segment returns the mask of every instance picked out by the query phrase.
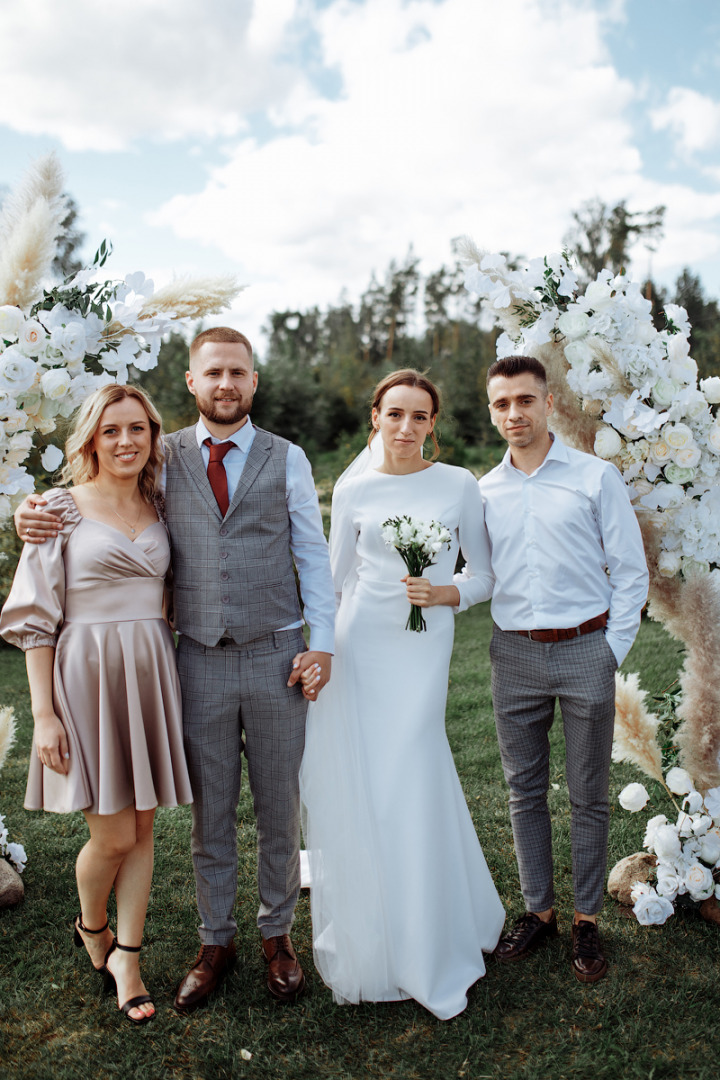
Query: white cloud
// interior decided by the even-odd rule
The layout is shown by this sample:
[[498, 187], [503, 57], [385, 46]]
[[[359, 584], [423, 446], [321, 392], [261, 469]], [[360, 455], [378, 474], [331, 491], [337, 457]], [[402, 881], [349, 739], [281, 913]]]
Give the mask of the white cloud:
[[535, 0], [506, 0], [505, 4], [420, 0], [369, 0], [364, 4], [339, 2], [316, 17], [326, 65], [341, 72], [343, 94], [330, 102], [303, 89], [278, 106], [277, 121], [292, 131], [263, 144], [246, 137], [230, 148], [228, 162], [213, 170], [204, 192], [172, 198], [149, 221], [172, 227], [180, 236], [212, 243], [242, 264], [244, 276], [272, 296], [275, 307], [334, 300], [342, 284], [355, 291], [366, 284], [371, 270], [383, 271], [392, 257], [401, 259], [411, 242], [432, 266], [450, 258], [450, 238], [470, 230], [485, 245], [532, 253], [558, 245], [573, 206], [601, 191], [606, 199], [622, 198], [641, 164], [623, 113], [634, 95], [631, 84], [616, 74], [603, 47], [599, 15], [586, 5], [539, 3]]
[[674, 87], [669, 92], [664, 106], [651, 111], [650, 116], [654, 130], [669, 130], [675, 138], [681, 152], [688, 154], [711, 149], [720, 143], [720, 103], [707, 96], [685, 87]]
[[3, 63], [0, 69], [0, 99], [13, 104], [2, 113], [4, 122], [20, 133], [54, 135], [70, 150], [121, 151], [143, 136], [168, 140], [189, 137], [232, 137], [246, 128], [246, 115], [280, 102], [303, 78], [301, 72], [273, 54], [294, 11], [294, 0], [219, 0], [199, 4], [194, 0], [126, 0], [121, 4], [99, 3], [95, 0], [34, 0], [31, 21], [24, 4], [0, 4], [0, 38], [3, 42]]

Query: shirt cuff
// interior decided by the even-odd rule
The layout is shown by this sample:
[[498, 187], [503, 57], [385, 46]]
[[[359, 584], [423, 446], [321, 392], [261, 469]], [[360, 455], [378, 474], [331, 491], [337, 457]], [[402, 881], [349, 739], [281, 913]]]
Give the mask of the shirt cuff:
[[319, 651], [334, 654], [334, 633], [330, 630], [319, 629], [315, 630], [311, 629], [309, 645], [308, 647], [310, 651]]
[[606, 631], [605, 635], [606, 639], [616, 658], [618, 667], [619, 668], [629, 652], [633, 641], [629, 642], [623, 637], [614, 633]]

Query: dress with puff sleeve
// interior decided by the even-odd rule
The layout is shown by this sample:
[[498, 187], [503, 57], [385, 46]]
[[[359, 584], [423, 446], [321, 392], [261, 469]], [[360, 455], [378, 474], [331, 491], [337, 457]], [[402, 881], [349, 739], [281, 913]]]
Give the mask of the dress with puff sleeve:
[[0, 635], [23, 650], [44, 646], [54, 647], [53, 690], [54, 708], [68, 735], [69, 771], [64, 776], [42, 766], [32, 748], [25, 808], [65, 812], [82, 809], [92, 813], [113, 814], [134, 803], [138, 810], [189, 803], [193, 799], [183, 750], [180, 693], [172, 634], [162, 618], [163, 586], [169, 562], [169, 542], [165, 528], [159, 520], [146, 528], [132, 541], [116, 528], [80, 515], [70, 491], [58, 489], [46, 493], [48, 507], [63, 518], [63, 531], [41, 545], [25, 545], [9, 596], [0, 617]]

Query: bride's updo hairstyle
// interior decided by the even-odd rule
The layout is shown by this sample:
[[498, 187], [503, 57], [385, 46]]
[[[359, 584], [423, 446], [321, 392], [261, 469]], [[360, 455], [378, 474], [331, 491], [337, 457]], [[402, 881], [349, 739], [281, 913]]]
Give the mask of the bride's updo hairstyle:
[[151, 448], [148, 460], [138, 479], [138, 486], [143, 497], [149, 502], [155, 493], [164, 457], [162, 445], [162, 421], [160, 415], [148, 396], [140, 387], [127, 385], [109, 384], [98, 389], [87, 397], [77, 412], [72, 431], [65, 444], [65, 451], [67, 462], [62, 471], [61, 478], [64, 484], [78, 485], [92, 480], [98, 473], [97, 458], [91, 443], [100, 425], [102, 415], [106, 407], [127, 398], [137, 399], [147, 414], [151, 431]]
[[[374, 390], [371, 405], [372, 409], [380, 410], [382, 398], [388, 390], [398, 386], [407, 386], [424, 390], [430, 395], [432, 402], [431, 418], [435, 418], [440, 410], [440, 392], [433, 382], [424, 375], [414, 369], [400, 369], [385, 376], [377, 385]], [[434, 452], [430, 460], [434, 461], [440, 453], [440, 448], [433, 429], [431, 436], [434, 448]], [[376, 434], [374, 429], [370, 434], [368, 440], [369, 446]]]

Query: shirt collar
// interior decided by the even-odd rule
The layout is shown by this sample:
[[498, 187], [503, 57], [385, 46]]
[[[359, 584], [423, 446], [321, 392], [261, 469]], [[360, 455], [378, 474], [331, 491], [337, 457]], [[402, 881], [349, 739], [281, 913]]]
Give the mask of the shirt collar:
[[[545, 466], [548, 461], [555, 460], [567, 463], [569, 459], [568, 455], [567, 448], [556, 436], [553, 432], [549, 432], [551, 440], [551, 445], [543, 461], [534, 472], [536, 472]], [[500, 464], [505, 467], [517, 471], [511, 460], [511, 449], [509, 446]]]
[[198, 446], [202, 446], [204, 442], [207, 438], [211, 438], [213, 442], [228, 441], [232, 442], [242, 451], [247, 453], [252, 443], [254, 435], [254, 428], [249, 418], [242, 426], [225, 440], [219, 440], [209, 432], [201, 416], [196, 426], [195, 432]]

